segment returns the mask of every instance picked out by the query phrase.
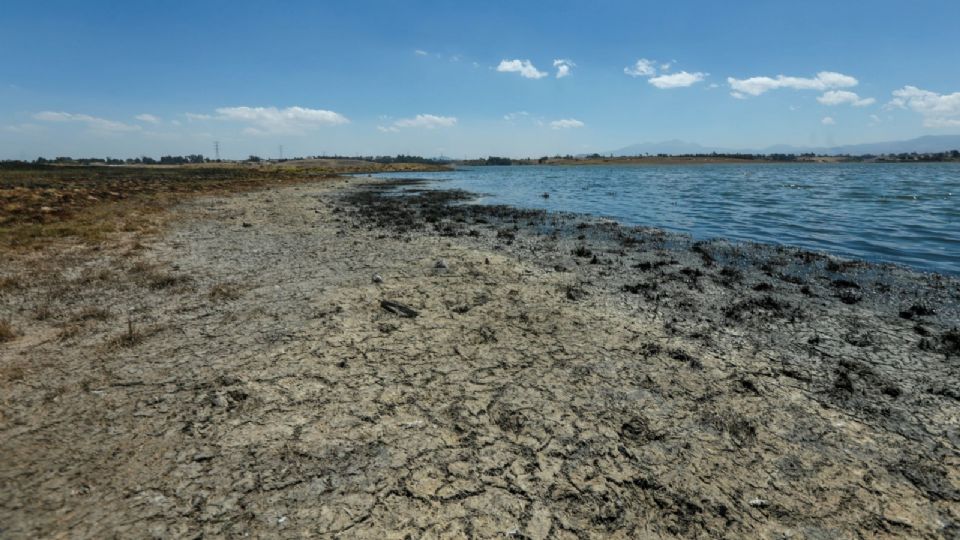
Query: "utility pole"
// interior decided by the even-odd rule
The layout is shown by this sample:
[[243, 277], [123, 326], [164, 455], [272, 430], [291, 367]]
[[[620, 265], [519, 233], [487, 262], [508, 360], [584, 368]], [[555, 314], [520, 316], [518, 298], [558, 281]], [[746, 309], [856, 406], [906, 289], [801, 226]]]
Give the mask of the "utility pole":
[[215, 158], [219, 163], [220, 159], [220, 142], [218, 141], [214, 141], [215, 154]]

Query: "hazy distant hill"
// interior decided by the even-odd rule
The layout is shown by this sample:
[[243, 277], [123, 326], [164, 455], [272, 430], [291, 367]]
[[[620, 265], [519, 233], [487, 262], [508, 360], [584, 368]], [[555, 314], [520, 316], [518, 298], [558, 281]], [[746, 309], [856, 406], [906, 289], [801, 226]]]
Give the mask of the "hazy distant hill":
[[732, 151], [729, 149], [721, 149], [713, 147], [706, 147], [699, 144], [678, 140], [671, 140], [655, 143], [643, 143], [631, 145], [612, 152], [614, 156], [632, 156], [646, 154], [656, 155], [659, 154], [670, 154], [674, 155], [683, 154], [700, 154], [716, 152], [721, 153]]
[[841, 154], [861, 155], [871, 154], [928, 153], [960, 149], [960, 135], [947, 135], [935, 136], [931, 135], [903, 141], [893, 141], [829, 147], [802, 147], [787, 145], [775, 145], [764, 148], [742, 149], [711, 147], [679, 140], [673, 140], [654, 143], [644, 143], [631, 145], [611, 152], [615, 156], [623, 156], [669, 154], [673, 155], [721, 153], [752, 153], [756, 154], [789, 153], [797, 154], [806, 153], [826, 154], [830, 155]]

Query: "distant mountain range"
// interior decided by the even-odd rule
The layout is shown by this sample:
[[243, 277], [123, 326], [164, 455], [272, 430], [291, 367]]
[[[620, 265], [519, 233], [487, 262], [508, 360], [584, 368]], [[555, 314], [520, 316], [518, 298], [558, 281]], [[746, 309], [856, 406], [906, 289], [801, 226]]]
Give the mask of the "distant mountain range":
[[960, 135], [943, 135], [941, 136], [925, 136], [903, 141], [893, 141], [829, 147], [803, 147], [788, 145], [775, 145], [764, 148], [744, 149], [710, 147], [680, 140], [672, 140], [654, 143], [644, 143], [631, 145], [605, 154], [611, 153], [615, 156], [631, 156], [649, 154], [653, 155], [664, 154], [674, 155], [719, 153], [720, 154], [742, 153], [759, 154], [795, 154], [810, 153], [830, 155], [848, 154], [853, 155], [876, 154], [929, 153], [960, 150]]

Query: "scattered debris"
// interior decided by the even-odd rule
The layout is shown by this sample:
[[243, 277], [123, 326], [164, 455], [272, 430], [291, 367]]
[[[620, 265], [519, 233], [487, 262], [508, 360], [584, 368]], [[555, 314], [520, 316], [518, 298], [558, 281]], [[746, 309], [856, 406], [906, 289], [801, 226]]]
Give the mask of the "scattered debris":
[[420, 314], [415, 310], [402, 304], [386, 300], [382, 300], [380, 304], [383, 309], [401, 317], [408, 318], [415, 318]]

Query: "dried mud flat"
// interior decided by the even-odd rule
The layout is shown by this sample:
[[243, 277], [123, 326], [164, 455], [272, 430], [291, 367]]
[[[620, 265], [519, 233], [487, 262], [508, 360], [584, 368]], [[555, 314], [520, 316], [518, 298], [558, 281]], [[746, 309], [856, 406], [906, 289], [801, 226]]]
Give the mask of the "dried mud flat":
[[[765, 246], [731, 246], [567, 216], [464, 204], [467, 193], [419, 190], [417, 183], [350, 179], [196, 200], [178, 207], [174, 228], [160, 238], [102, 251], [66, 251], [53, 260], [25, 260], [6, 266], [0, 306], [19, 336], [0, 345], [0, 537], [448, 537], [589, 538], [715, 537], [788, 538], [950, 538], [960, 536], [960, 346], [958, 281]], [[385, 310], [384, 299], [414, 309], [416, 318]]]

